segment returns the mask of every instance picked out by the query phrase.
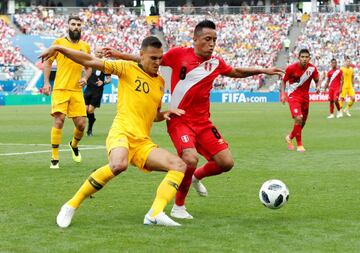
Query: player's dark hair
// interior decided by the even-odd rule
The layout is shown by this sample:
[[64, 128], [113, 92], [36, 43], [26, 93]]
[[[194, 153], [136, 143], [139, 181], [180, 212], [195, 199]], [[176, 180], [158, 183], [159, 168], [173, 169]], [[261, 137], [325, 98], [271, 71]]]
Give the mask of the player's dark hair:
[[70, 15], [68, 19], [68, 23], [70, 23], [71, 20], [76, 20], [81, 22], [82, 21], [80, 17], [76, 15]]
[[209, 20], [204, 20], [202, 21], [196, 25], [194, 32], [195, 35], [198, 35], [203, 29], [204, 28], [216, 29], [216, 27], [215, 23]]
[[334, 58], [333, 59], [332, 57], [331, 62], [335, 61], [336, 62], [338, 61]]
[[301, 49], [299, 53], [299, 58], [301, 54], [305, 54], [305, 53], [310, 55], [310, 53], [308, 49]]
[[160, 49], [162, 47], [162, 43], [161, 42], [157, 37], [153, 36], [149, 36], [147, 37], [142, 41], [141, 48], [142, 50], [148, 47], [152, 47]]

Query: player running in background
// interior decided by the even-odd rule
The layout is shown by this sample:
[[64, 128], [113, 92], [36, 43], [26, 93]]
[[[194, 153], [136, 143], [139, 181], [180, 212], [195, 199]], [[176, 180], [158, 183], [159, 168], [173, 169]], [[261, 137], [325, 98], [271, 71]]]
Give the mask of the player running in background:
[[316, 92], [320, 93], [320, 86], [319, 75], [316, 67], [309, 62], [311, 58], [309, 50], [305, 49], [301, 49], [298, 56], [299, 62], [290, 65], [286, 68], [285, 75], [281, 84], [281, 101], [284, 105], [286, 100], [285, 87], [288, 82], [288, 102], [294, 123], [293, 129], [291, 133], [285, 137], [289, 150], [294, 150], [294, 146], [292, 142], [293, 138], [295, 138], [297, 142], [297, 151], [304, 153], [305, 149], [302, 143], [302, 130], [306, 123], [309, 111], [309, 90], [312, 79], [316, 84]]
[[[93, 69], [92, 73], [87, 82], [87, 85], [84, 94], [85, 101], [87, 114], [88, 122], [87, 136], [91, 136], [93, 135], [92, 131], [94, 122], [96, 121], [95, 114], [95, 109], [100, 107], [104, 86], [106, 84], [111, 83], [111, 75], [106, 75], [100, 70]], [[95, 57], [102, 59], [102, 50], [99, 48], [95, 50]]]
[[[81, 155], [78, 149], [78, 143], [83, 136], [86, 123], [86, 109], [82, 89], [90, 76], [92, 71], [90, 67], [85, 67], [86, 73], [82, 78], [83, 67], [60, 53], [56, 53], [44, 62], [44, 82], [43, 91], [45, 95], [50, 95], [51, 91], [50, 81], [49, 81], [52, 63], [55, 59], [57, 63], [57, 69], [51, 99], [51, 114], [54, 118], [54, 123], [51, 132], [52, 155], [50, 168], [56, 169], [59, 168], [59, 146], [61, 142], [62, 134], [62, 130], [66, 116], [72, 119], [75, 126], [72, 139], [69, 143], [72, 153], [72, 157], [75, 162], [81, 162]], [[70, 16], [68, 20], [68, 36], [57, 39], [53, 42], [53, 45], [59, 45], [76, 50], [90, 53], [90, 46], [85, 42], [81, 40], [81, 29], [82, 23], [80, 18], [76, 16]]]
[[345, 63], [343, 67], [341, 67], [341, 69], [343, 73], [343, 83], [342, 90], [340, 96], [340, 107], [342, 110], [344, 103], [345, 99], [347, 95], [350, 97], [350, 101], [347, 105], [345, 109], [343, 111], [346, 115], [350, 117], [351, 115], [349, 111], [350, 107], [354, 104], [355, 100], [355, 92], [353, 87], [354, 81], [354, 71], [352, 67], [351, 66], [351, 61], [349, 57], [345, 57]]
[[337, 60], [332, 58], [331, 63], [331, 70], [328, 71], [327, 75], [327, 79], [325, 87], [325, 92], [329, 87], [328, 97], [329, 95], [330, 109], [330, 115], [327, 117], [330, 119], [335, 117], [334, 112], [334, 103], [337, 109], [337, 113], [336, 117], [338, 118], [343, 116], [342, 115], [340, 105], [338, 99], [339, 101], [339, 95], [341, 91], [342, 87], [343, 79], [343, 75], [341, 69], [337, 68]]
[[[196, 25], [194, 32], [194, 47], [176, 47], [169, 50], [164, 56], [161, 65], [172, 67], [171, 86], [171, 98], [170, 109], [179, 108], [185, 110], [185, 114], [174, 118], [167, 122], [168, 131], [173, 143], [177, 150], [178, 154], [188, 166], [182, 183], [179, 188], [171, 214], [175, 218], [191, 219], [194, 217], [186, 210], [185, 203], [185, 199], [188, 193], [191, 182], [200, 196], [207, 196], [208, 192], [204, 185], [200, 182], [203, 178], [220, 174], [231, 170], [234, 164], [233, 158], [227, 143], [218, 130], [210, 120], [210, 92], [213, 86], [213, 81], [220, 75], [236, 78], [243, 78], [259, 74], [278, 75], [283, 75], [283, 70], [276, 68], [234, 68], [226, 64], [222, 58], [212, 55], [215, 48], [217, 38], [215, 25], [212, 21], [204, 20]], [[113, 49], [105, 48], [105, 56], [109, 56], [129, 59], [129, 55], [123, 54]], [[200, 154], [207, 159], [207, 163], [197, 169], [199, 159], [198, 154]], [[134, 57], [133, 60], [139, 60]]]
[[185, 111], [177, 109], [160, 112], [162, 98], [164, 91], [164, 79], [157, 74], [163, 54], [162, 45], [158, 38], [150, 36], [143, 40], [141, 47], [139, 63], [128, 61], [104, 61], [84, 53], [58, 46], [54, 46], [46, 50], [40, 57], [47, 59], [58, 51], [80, 64], [100, 70], [108, 74], [118, 75], [120, 81], [118, 89], [118, 101], [117, 114], [110, 129], [106, 143], [110, 163], [94, 171], [73, 197], [63, 205], [57, 217], [58, 226], [64, 228], [69, 226], [75, 211], [85, 199], [101, 189], [110, 180], [127, 169], [129, 162], [144, 171], [166, 171], [167, 173], [157, 190], [156, 197], [151, 208], [144, 218], [144, 225], [151, 225], [177, 226], [181, 225], [168, 217], [163, 211], [168, 202], [174, 197], [183, 178], [186, 167], [185, 163], [177, 156], [163, 149], [157, 147], [151, 140], [149, 136], [153, 121], [169, 120], [172, 115], [181, 115]]

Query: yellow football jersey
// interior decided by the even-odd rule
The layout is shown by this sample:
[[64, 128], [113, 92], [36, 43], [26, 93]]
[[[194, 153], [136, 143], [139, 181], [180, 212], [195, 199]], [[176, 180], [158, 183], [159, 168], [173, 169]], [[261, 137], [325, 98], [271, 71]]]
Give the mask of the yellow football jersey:
[[123, 61], [104, 61], [104, 72], [107, 74], [113, 74], [118, 75], [119, 79], [118, 86], [118, 97], [117, 114], [113, 122], [112, 127], [123, 129], [130, 136], [134, 138], [143, 138], [149, 137], [152, 124], [157, 114], [158, 109], [161, 105], [161, 100], [164, 93], [164, 80], [160, 75], [153, 77], [146, 73], [137, 63], [129, 61]]
[[[83, 66], [74, 62], [60, 53], [58, 53], [50, 59], [51, 62], [56, 60], [57, 64], [57, 68], [56, 75], [53, 88], [54, 90], [58, 89], [62, 89], [74, 91], [80, 91], [83, 89], [79, 86], [78, 82], [81, 78], [82, 74]], [[85, 42], [81, 40], [75, 44], [68, 40], [68, 39], [64, 37], [57, 39], [53, 42], [53, 45], [60, 45], [72, 49], [85, 52], [90, 54], [90, 46]]]
[[343, 89], [352, 88], [352, 83], [354, 72], [353, 68], [349, 67], [350, 68], [347, 68], [343, 66], [342, 68], [341, 66], [341, 69], [343, 73]]

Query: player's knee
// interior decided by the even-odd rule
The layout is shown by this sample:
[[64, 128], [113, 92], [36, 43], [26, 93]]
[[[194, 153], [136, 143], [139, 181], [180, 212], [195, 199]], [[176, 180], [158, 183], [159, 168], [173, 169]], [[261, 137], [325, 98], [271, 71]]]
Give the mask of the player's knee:
[[301, 116], [296, 116], [294, 119], [295, 123], [299, 125], [302, 125], [303, 123], [303, 117]]
[[172, 170], [174, 170], [185, 173], [187, 165], [186, 164], [182, 159], [176, 156], [172, 158], [169, 162], [170, 163], [169, 165]]
[[56, 118], [55, 119], [54, 124], [55, 128], [62, 129], [64, 124], [64, 120], [66, 119], [58, 117]]
[[128, 165], [127, 161], [116, 161], [115, 163], [111, 163], [110, 166], [111, 171], [112, 171], [115, 176], [121, 173], [122, 172], [123, 172], [127, 169]]
[[193, 167], [197, 167], [198, 161], [199, 159], [196, 153], [184, 152], [182, 155], [182, 160], [189, 166]]
[[84, 120], [79, 122], [78, 122], [76, 126], [76, 128], [80, 131], [84, 131], [84, 130], [86, 126], [86, 120]]
[[227, 172], [231, 170], [233, 168], [234, 164], [234, 160], [232, 158], [228, 158], [223, 160], [222, 161], [220, 165], [219, 165], [223, 172]]

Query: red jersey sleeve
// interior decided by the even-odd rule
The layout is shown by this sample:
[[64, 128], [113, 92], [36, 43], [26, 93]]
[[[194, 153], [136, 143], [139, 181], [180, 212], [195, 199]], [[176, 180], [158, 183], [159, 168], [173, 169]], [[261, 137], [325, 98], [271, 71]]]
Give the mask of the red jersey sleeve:
[[223, 59], [222, 58], [218, 58], [219, 60], [219, 73], [222, 75], [226, 75], [230, 73], [233, 69], [231, 66], [227, 65]]
[[172, 67], [174, 62], [178, 61], [177, 60], [177, 55], [178, 55], [181, 48], [173, 48], [171, 49], [163, 55], [163, 57], [161, 63], [162, 66], [167, 66]]
[[319, 80], [319, 74], [317, 69], [316, 66], [313, 74], [313, 79], [315, 80]]
[[283, 81], [286, 85], [286, 82], [288, 82], [290, 78], [291, 72], [291, 68], [292, 67], [288, 66], [285, 71], [285, 74], [283, 78]]
[[331, 78], [331, 74], [329, 70], [327, 73], [327, 78], [330, 79]]

